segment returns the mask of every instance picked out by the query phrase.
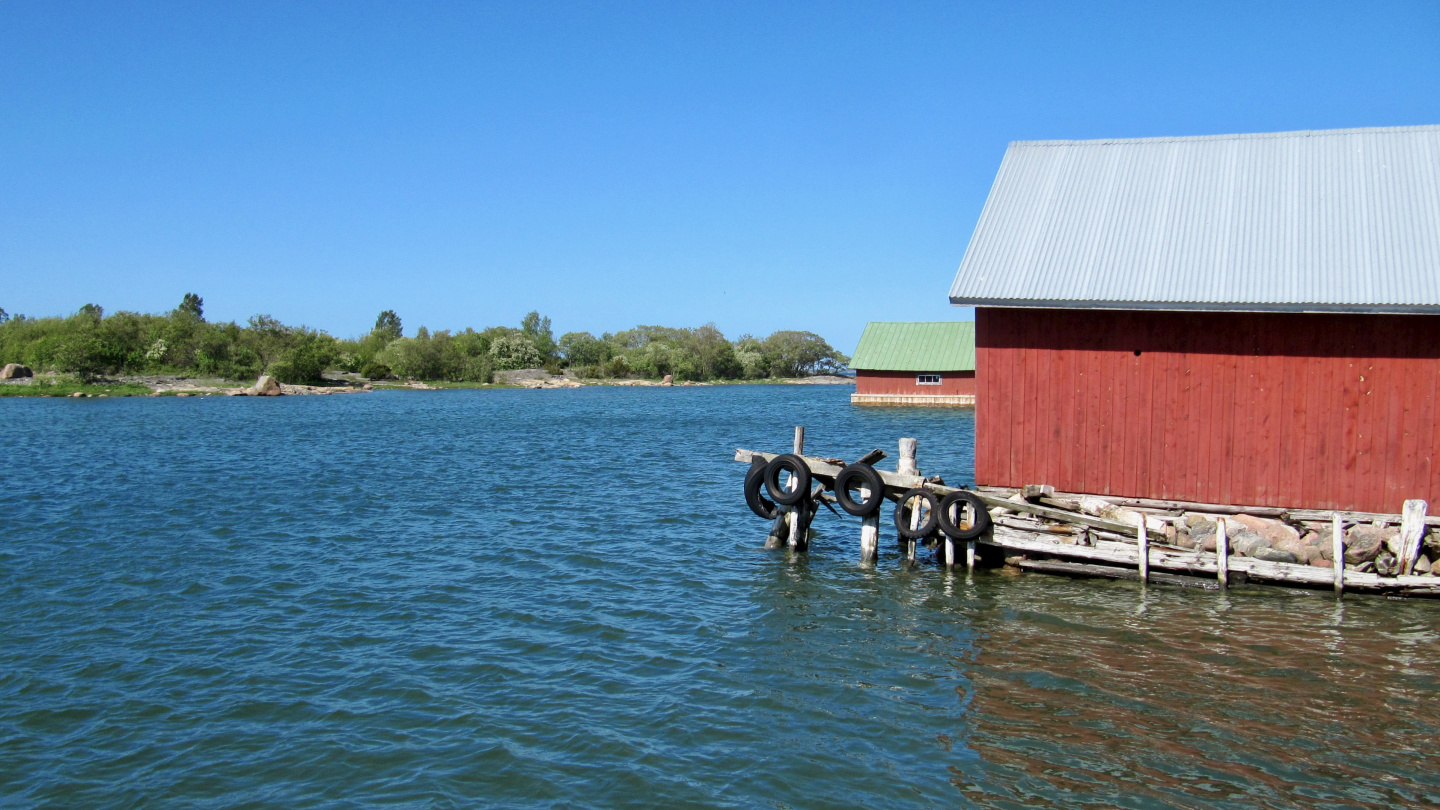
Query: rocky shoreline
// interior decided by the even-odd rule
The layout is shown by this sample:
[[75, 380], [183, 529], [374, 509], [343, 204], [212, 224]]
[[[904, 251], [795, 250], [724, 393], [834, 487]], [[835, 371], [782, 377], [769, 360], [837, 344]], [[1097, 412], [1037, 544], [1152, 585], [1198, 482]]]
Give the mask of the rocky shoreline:
[[[24, 396], [87, 398], [117, 396], [185, 397], [200, 396], [305, 396], [362, 393], [378, 390], [439, 390], [459, 387], [478, 388], [566, 389], [593, 386], [634, 387], [694, 387], [748, 383], [813, 385], [854, 384], [853, 378], [830, 376], [753, 381], [729, 381], [721, 383], [674, 381], [668, 374], [663, 380], [627, 379], [581, 379], [569, 373], [553, 375], [540, 368], [497, 372], [495, 382], [487, 385], [458, 385], [417, 381], [371, 380], [352, 374], [327, 374], [324, 385], [294, 385], [281, 383], [264, 374], [253, 385], [246, 385], [217, 378], [192, 378], [173, 375], [122, 376], [115, 378], [99, 378], [87, 383], [74, 383], [67, 387], [79, 389], [60, 394], [48, 390], [67, 378], [53, 374], [34, 375], [31, 370], [18, 364], [8, 364], [0, 378], [0, 386], [35, 387], [35, 392], [12, 392]], [[125, 389], [125, 393], [111, 393], [116, 389]], [[138, 393], [141, 388], [148, 389], [148, 393]]]

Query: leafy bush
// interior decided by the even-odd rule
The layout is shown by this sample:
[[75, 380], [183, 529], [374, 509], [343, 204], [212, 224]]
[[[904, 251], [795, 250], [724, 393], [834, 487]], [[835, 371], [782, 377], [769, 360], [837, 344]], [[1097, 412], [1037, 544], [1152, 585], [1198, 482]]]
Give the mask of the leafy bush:
[[522, 335], [503, 335], [493, 340], [489, 347], [489, 354], [493, 361], [495, 370], [510, 370], [540, 367], [545, 360], [532, 342]]

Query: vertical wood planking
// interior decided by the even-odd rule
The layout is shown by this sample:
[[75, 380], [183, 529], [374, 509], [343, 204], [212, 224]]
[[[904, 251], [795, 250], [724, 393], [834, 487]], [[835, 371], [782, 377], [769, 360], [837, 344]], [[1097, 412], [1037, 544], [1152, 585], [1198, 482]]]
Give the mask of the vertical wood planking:
[[1440, 316], [1301, 315], [1286, 313], [1177, 313], [983, 309], [977, 315], [977, 482], [984, 484], [1048, 483], [1067, 491], [1227, 503], [1394, 512], [1398, 496], [1440, 498], [1440, 431], [1436, 425], [1440, 412]]

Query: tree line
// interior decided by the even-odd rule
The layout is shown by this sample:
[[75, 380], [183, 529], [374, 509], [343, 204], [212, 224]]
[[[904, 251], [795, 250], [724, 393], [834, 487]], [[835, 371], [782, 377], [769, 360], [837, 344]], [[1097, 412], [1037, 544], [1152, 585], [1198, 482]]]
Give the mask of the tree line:
[[354, 372], [366, 378], [491, 383], [498, 371], [541, 367], [555, 374], [567, 369], [581, 378], [660, 378], [670, 373], [678, 380], [701, 381], [793, 377], [842, 372], [850, 360], [813, 332], [778, 331], [762, 339], [747, 334], [729, 341], [713, 323], [693, 328], [641, 326], [615, 333], [569, 332], [555, 338], [550, 318], [531, 311], [517, 327], [431, 331], [423, 326], [406, 337], [400, 316], [390, 309], [380, 313], [372, 330], [359, 338], [345, 340], [305, 326], [288, 326], [267, 315], [255, 315], [245, 324], [207, 322], [200, 296], [188, 292], [174, 310], [159, 315], [128, 312], [105, 313], [102, 307], [89, 303], [68, 317], [32, 318], [0, 311], [0, 363], [21, 363], [37, 371], [50, 370], [83, 376], [157, 374], [204, 375], [245, 381], [266, 372], [282, 382], [299, 384], [319, 382], [326, 371]]

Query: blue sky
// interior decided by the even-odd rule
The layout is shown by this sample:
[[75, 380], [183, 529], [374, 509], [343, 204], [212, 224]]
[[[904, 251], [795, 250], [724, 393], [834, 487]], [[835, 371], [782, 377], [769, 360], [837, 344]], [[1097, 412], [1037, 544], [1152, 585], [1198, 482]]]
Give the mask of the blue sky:
[[619, 331], [639, 323], [692, 327], [712, 320], [730, 337], [785, 328], [816, 330], [848, 353], [866, 321], [970, 318], [946, 302], [946, 293], [1009, 140], [1148, 136], [1440, 123], [1440, 3], [501, 3], [78, 3], [0, 0], [0, 308], [30, 315], [65, 314], [92, 300], [112, 310], [167, 311], [189, 290], [203, 295], [210, 320], [241, 320], [260, 312], [348, 337], [368, 331], [378, 310], [396, 308], [410, 331], [515, 323], [532, 308], [552, 317], [557, 330]]

